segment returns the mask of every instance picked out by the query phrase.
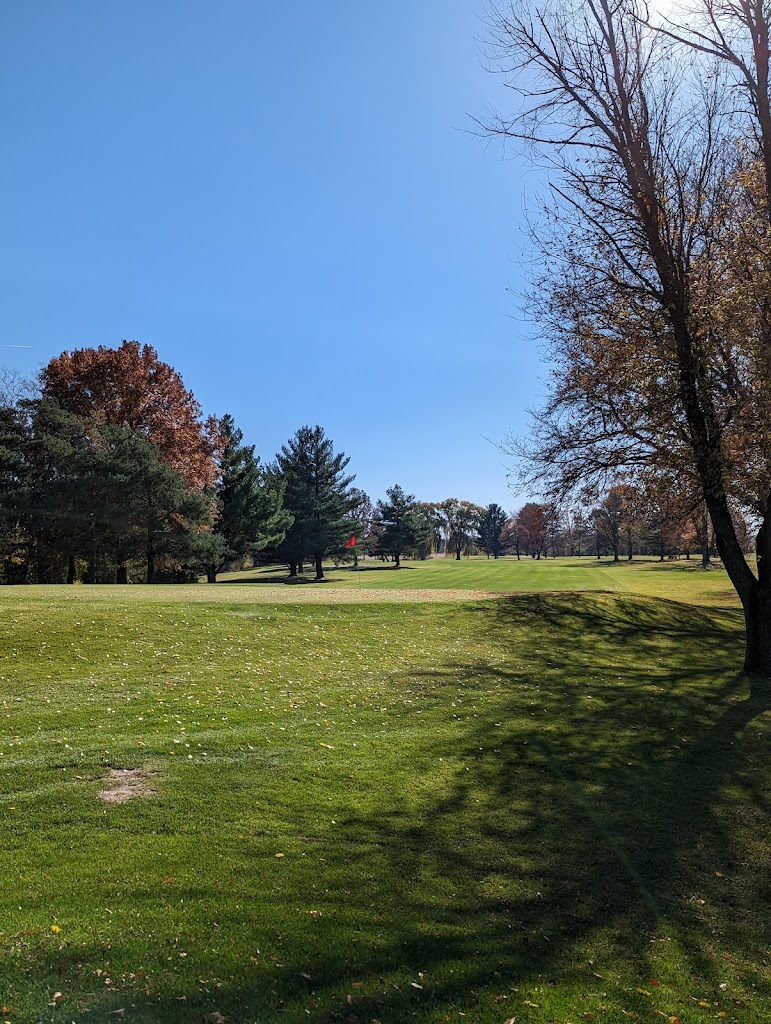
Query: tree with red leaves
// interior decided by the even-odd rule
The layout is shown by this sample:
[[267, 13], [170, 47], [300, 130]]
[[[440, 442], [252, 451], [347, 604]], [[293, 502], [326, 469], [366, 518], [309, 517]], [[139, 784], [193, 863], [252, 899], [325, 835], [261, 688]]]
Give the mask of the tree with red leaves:
[[101, 424], [128, 428], [141, 434], [157, 446], [164, 461], [177, 472], [191, 489], [214, 486], [217, 474], [216, 456], [220, 445], [218, 422], [213, 416], [203, 420], [201, 407], [190, 390], [186, 390], [178, 372], [158, 358], [157, 353], [151, 346], [124, 340], [118, 349], [104, 346], [64, 352], [50, 361], [40, 374], [43, 396], [54, 400], [66, 411]]

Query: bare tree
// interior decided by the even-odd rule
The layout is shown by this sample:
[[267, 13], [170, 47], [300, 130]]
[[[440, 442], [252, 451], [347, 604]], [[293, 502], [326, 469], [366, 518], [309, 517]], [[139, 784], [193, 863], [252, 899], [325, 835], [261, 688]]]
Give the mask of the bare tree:
[[[572, 490], [588, 479], [604, 481], [648, 467], [691, 474], [709, 511], [719, 552], [744, 609], [746, 629], [745, 671], [771, 677], [771, 287], [771, 119], [768, 115], [769, 14], [759, 0], [706, 4], [703, 27], [690, 32], [652, 26], [636, 0], [578, 0], [533, 8], [522, 3], [490, 8], [491, 55], [521, 99], [515, 116], [488, 122], [486, 131], [524, 141], [546, 156], [551, 166], [554, 203], [541, 224], [540, 244], [547, 268], [536, 292], [556, 368], [551, 400], [537, 419], [534, 440], [525, 447], [544, 489]], [[758, 524], [756, 574], [745, 556], [731, 509], [738, 506], [751, 512]], [[732, 85], [746, 98], [740, 105]]]
[[0, 406], [15, 406], [22, 398], [32, 398], [37, 390], [34, 383], [12, 368], [0, 366]]

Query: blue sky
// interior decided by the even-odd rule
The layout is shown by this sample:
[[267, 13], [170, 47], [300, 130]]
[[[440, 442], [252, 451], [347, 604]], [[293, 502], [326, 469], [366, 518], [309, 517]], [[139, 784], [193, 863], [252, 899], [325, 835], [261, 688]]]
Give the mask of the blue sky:
[[504, 456], [489, 442], [526, 429], [526, 408], [537, 403], [546, 371], [518, 299], [521, 260], [528, 258], [522, 211], [538, 182], [525, 162], [469, 135], [471, 116], [511, 102], [499, 79], [483, 68], [476, 41], [482, 30], [482, 0], [408, 0], [278, 4], [243, 0], [132, 0], [131, 4], [41, 0], [3, 5], [0, 20], [0, 90], [4, 144], [0, 238], [0, 363], [32, 373], [62, 350], [139, 339], [178, 370], [207, 413], [230, 414], [267, 460], [300, 425], [319, 423], [349, 456], [357, 484], [377, 499], [395, 481], [425, 501], [454, 496], [511, 508], [522, 500], [508, 490]]

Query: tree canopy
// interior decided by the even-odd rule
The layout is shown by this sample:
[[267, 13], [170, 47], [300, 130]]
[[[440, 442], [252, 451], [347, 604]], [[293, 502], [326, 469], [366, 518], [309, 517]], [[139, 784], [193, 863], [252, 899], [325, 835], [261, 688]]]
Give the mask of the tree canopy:
[[478, 522], [483, 510], [480, 506], [468, 501], [454, 498], [447, 498], [438, 505], [438, 511], [447, 549], [454, 551], [456, 560], [460, 560], [461, 555], [464, 551], [468, 553], [473, 545]]
[[488, 557], [492, 556], [497, 559], [502, 552], [503, 547], [502, 540], [503, 529], [507, 521], [508, 517], [504, 509], [496, 503], [491, 503], [483, 511], [479, 518], [477, 529], [477, 544]]
[[41, 385], [44, 396], [57, 402], [62, 409], [81, 417], [114, 426], [125, 427], [143, 434], [157, 447], [165, 461], [192, 487], [214, 486], [217, 474], [216, 456], [220, 445], [217, 419], [213, 417], [203, 420], [201, 407], [190, 390], [185, 389], [181, 376], [169, 365], [161, 361], [153, 347], [134, 341], [124, 341], [117, 349], [104, 346], [64, 352], [50, 361], [41, 372]]
[[282, 509], [282, 485], [261, 467], [252, 447], [241, 445], [242, 434], [230, 417], [204, 419], [196, 399], [184, 387], [180, 376], [149, 347], [126, 341], [118, 348], [83, 349], [54, 358], [41, 372], [41, 396], [15, 374], [0, 373], [0, 550], [3, 578], [8, 582], [84, 579], [127, 582], [141, 572], [146, 580], [196, 578], [202, 566], [213, 578], [225, 562], [279, 541], [290, 518]]
[[342, 549], [351, 536], [351, 513], [359, 504], [359, 495], [350, 491], [354, 476], [344, 474], [350, 459], [342, 452], [336, 453], [332, 442], [321, 427], [302, 426], [281, 449], [276, 458], [276, 471], [284, 485], [284, 505], [294, 519], [277, 551], [277, 556], [288, 563], [291, 575], [296, 575], [298, 567], [304, 560], [313, 559], [317, 581], [324, 580], [323, 557]]
[[415, 546], [418, 536], [418, 524], [416, 520], [416, 496], [406, 493], [400, 485], [396, 484], [386, 490], [386, 499], [377, 501], [377, 512], [381, 528], [378, 541], [379, 548], [384, 552], [393, 556], [398, 569], [402, 553]]
[[[537, 285], [539, 314], [555, 368], [550, 401], [537, 417], [533, 440], [512, 447], [525, 458], [526, 475], [552, 495], [621, 477], [643, 480], [643, 471], [683, 474], [709, 510], [720, 554], [744, 608], [747, 637], [744, 666], [748, 672], [771, 675], [771, 200], [771, 106], [769, 102], [769, 10], [759, 3], [719, 4], [704, 0], [701, 18], [681, 27], [651, 24], [648, 8], [631, 0], [536, 6], [515, 3], [490, 9], [492, 56], [523, 99], [514, 115], [491, 120], [486, 130], [533, 145], [552, 165], [554, 203], [536, 232], [546, 268]], [[745, 558], [738, 525], [743, 510], [757, 521], [757, 573]]]
[[217, 574], [227, 562], [264, 549], [281, 541], [292, 521], [291, 515], [283, 508], [284, 487], [281, 480], [261, 466], [259, 458], [255, 454], [255, 446], [242, 445], [243, 433], [236, 425], [232, 416], [226, 414], [219, 423], [221, 449], [218, 461], [218, 478], [214, 494], [216, 505], [214, 528], [209, 538], [203, 538], [201, 543], [202, 559], [209, 582], [215, 582]]

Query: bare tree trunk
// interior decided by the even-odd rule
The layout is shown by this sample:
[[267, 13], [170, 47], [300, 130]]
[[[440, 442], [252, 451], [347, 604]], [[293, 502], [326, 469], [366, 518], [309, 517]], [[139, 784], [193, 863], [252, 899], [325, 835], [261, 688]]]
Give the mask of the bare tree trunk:
[[325, 579], [323, 569], [323, 563], [322, 565], [323, 558], [322, 554], [316, 553], [314, 557], [315, 565], [315, 581], [322, 581]]
[[[756, 542], [758, 575], [757, 580], [749, 571], [746, 589], [742, 580], [742, 589], [735, 584], [743, 606], [746, 633], [744, 671], [750, 674], [771, 677], [771, 531], [767, 519], [759, 530]], [[721, 544], [721, 538], [716, 528], [718, 549], [728, 570]]]
[[705, 569], [709, 568], [711, 563], [710, 556], [710, 527], [709, 518], [706, 506], [703, 502], [700, 512], [695, 518], [694, 523], [696, 530], [696, 540], [701, 553], [701, 567]]
[[48, 569], [45, 558], [44, 547], [39, 533], [35, 535], [35, 556], [36, 578], [36, 583], [48, 583]]
[[767, 587], [758, 587], [754, 588], [744, 609], [746, 633], [744, 671], [749, 674], [758, 675], [767, 677], [771, 676], [771, 593]]
[[90, 550], [87, 567], [85, 581], [86, 583], [93, 584], [97, 582], [97, 549], [95, 540], [93, 526], [91, 532], [91, 537]]

